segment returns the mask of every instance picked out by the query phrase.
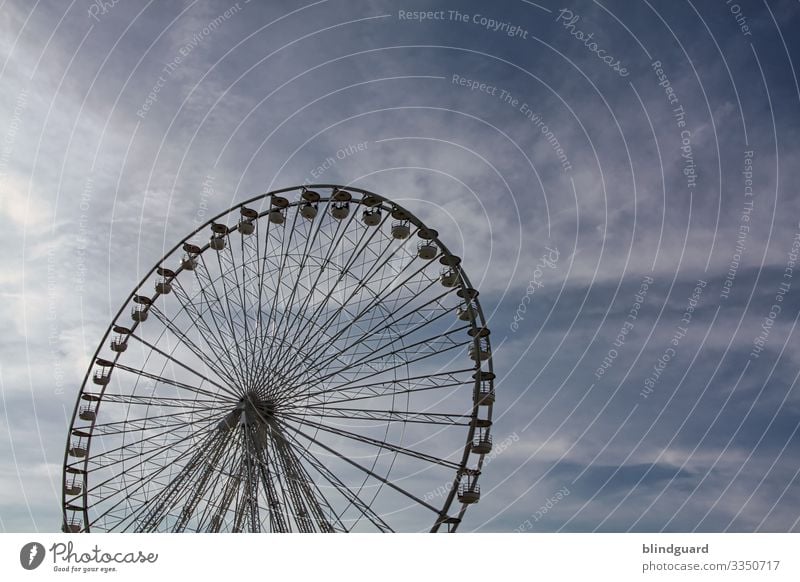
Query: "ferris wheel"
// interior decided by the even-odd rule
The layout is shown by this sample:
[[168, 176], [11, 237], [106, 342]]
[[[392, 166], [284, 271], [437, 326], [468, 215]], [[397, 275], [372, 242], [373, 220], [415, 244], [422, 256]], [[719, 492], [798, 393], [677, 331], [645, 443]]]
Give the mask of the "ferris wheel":
[[402, 206], [363, 189], [333, 185], [308, 185], [283, 189], [257, 196], [220, 214], [184, 238], [149, 271], [120, 308], [93, 357], [77, 399], [66, 443], [63, 476], [63, 531], [182, 532], [253, 532], [456, 531], [468, 507], [480, 499], [478, 480], [486, 454], [492, 450], [491, 421], [495, 396], [489, 333], [478, 298], [456, 256], [450, 253], [437, 234]]

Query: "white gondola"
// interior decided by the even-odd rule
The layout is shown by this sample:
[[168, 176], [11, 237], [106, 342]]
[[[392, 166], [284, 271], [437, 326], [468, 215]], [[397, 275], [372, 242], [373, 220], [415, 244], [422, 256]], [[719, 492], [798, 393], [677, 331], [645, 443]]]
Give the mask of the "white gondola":
[[301, 206], [300, 211], [301, 216], [309, 220], [313, 220], [316, 216], [318, 212], [317, 205], [307, 202]]
[[64, 491], [66, 495], [75, 496], [81, 494], [83, 488], [80, 480], [74, 478], [65, 484]]
[[181, 260], [181, 264], [182, 268], [186, 270], [190, 270], [190, 271], [195, 269], [197, 265], [197, 260], [186, 253]]
[[99, 385], [104, 386], [109, 383], [114, 363], [107, 360], [98, 358], [95, 363], [100, 367], [93, 373], [93, 383]]
[[491, 350], [487, 342], [480, 337], [477, 342], [471, 343], [469, 349], [469, 355], [472, 360], [477, 362], [480, 361], [487, 361], [491, 356]]
[[473, 504], [478, 502], [480, 498], [480, 486], [476, 483], [474, 479], [469, 479], [464, 483], [460, 483], [457, 494], [459, 502], [466, 504]]
[[220, 251], [224, 249], [226, 245], [225, 235], [214, 234], [211, 238], [209, 244], [210, 248], [216, 251]]
[[67, 533], [77, 533], [81, 531], [81, 521], [77, 520], [69, 520], [63, 524], [62, 528], [62, 532]]
[[110, 349], [115, 352], [120, 353], [125, 352], [127, 348], [127, 339], [131, 332], [131, 330], [125, 327], [115, 325], [112, 329], [115, 334], [110, 343]]
[[241, 235], [246, 236], [253, 234], [255, 227], [255, 221], [258, 216], [258, 212], [250, 208], [242, 207], [240, 211], [241, 217], [238, 223], [238, 230]]
[[197, 265], [197, 261], [196, 257], [200, 254], [201, 250], [199, 247], [190, 243], [184, 243], [183, 248], [184, 254], [181, 263], [182, 268], [186, 270], [194, 270]]
[[334, 202], [331, 208], [331, 216], [338, 220], [346, 219], [349, 214], [350, 206], [348, 202]]
[[493, 381], [495, 377], [493, 372], [480, 371], [473, 374], [473, 377], [476, 381], [476, 386], [474, 400], [479, 406], [490, 406], [494, 404], [495, 400], [495, 391], [493, 385]]
[[127, 341], [121, 336], [116, 336], [111, 340], [110, 344], [110, 348], [112, 351], [120, 353], [125, 351], [127, 348]]
[[99, 385], [107, 385], [110, 380], [110, 373], [111, 375], [110, 369], [102, 369], [95, 372], [93, 376], [93, 383]]
[[88, 421], [92, 421], [96, 420], [96, 410], [93, 408], [88, 406], [82, 408], [79, 413], [79, 417], [83, 420]]
[[396, 221], [392, 224], [391, 233], [394, 238], [400, 240], [407, 239], [410, 235], [410, 226], [408, 220], [399, 220], [401, 221]]
[[142, 305], [137, 306], [133, 307], [131, 313], [131, 317], [134, 321], [138, 322], [142, 322], [146, 320], [148, 316], [148, 311], [147, 307]]
[[212, 235], [210, 239], [209, 245], [213, 250], [220, 251], [224, 249], [226, 245], [226, 236], [228, 232], [228, 227], [222, 224], [215, 223], [211, 225]]
[[71, 445], [68, 451], [71, 457], [82, 458], [86, 456], [88, 451], [87, 445], [90, 435], [90, 433], [85, 430], [79, 429], [72, 429], [71, 436], [75, 439], [71, 441]]
[[457, 313], [458, 319], [462, 321], [469, 321], [475, 318], [476, 312], [474, 308], [471, 303], [464, 306], [460, 306]]
[[240, 234], [245, 236], [253, 234], [255, 228], [255, 224], [251, 220], [243, 219], [238, 223], [238, 230]]
[[285, 222], [285, 218], [283, 210], [278, 208], [274, 208], [269, 212], [268, 216], [271, 223], [279, 225], [283, 224]]
[[272, 224], [281, 225], [285, 223], [285, 209], [289, 206], [289, 201], [285, 197], [273, 195], [271, 201], [272, 207], [268, 214], [268, 219]]
[[172, 291], [171, 280], [175, 275], [175, 274], [172, 270], [159, 267], [157, 271], [161, 279], [156, 282], [155, 288], [157, 293], [162, 294], [168, 294]]
[[486, 431], [480, 430], [475, 436], [472, 443], [471, 452], [475, 454], [485, 455], [491, 452], [492, 448], [492, 439], [490, 434]]
[[372, 227], [377, 226], [381, 221], [381, 213], [380, 208], [369, 208], [362, 213], [362, 220], [365, 225]]
[[441, 273], [440, 280], [443, 286], [451, 288], [456, 287], [459, 283], [460, 278], [458, 270], [452, 267], [447, 267], [443, 269], [442, 268]]
[[429, 241], [419, 241], [417, 248], [417, 253], [420, 258], [426, 260], [432, 260], [438, 254], [438, 250], [435, 244]]
[[494, 404], [495, 400], [495, 389], [487, 387], [485, 390], [483, 386], [480, 387], [476, 394], [476, 400], [479, 405], [484, 406], [488, 406]]

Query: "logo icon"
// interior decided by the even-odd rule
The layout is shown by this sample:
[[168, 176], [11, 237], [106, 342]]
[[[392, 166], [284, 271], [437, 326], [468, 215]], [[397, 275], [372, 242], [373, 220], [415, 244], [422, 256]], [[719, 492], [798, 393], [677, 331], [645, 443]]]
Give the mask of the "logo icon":
[[43, 545], [37, 542], [29, 542], [23, 546], [20, 552], [20, 562], [23, 568], [27, 570], [33, 570], [40, 566], [45, 557], [45, 549]]

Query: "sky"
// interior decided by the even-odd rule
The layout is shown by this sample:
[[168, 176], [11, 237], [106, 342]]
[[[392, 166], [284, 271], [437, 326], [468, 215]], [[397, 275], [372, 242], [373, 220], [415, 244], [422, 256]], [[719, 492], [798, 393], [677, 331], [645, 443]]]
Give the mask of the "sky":
[[91, 357], [117, 310], [137, 283], [170, 247], [215, 214], [261, 192], [304, 183], [338, 183], [372, 190], [403, 205], [436, 229], [471, 277], [490, 325], [497, 394], [493, 428], [495, 447], [481, 476], [482, 498], [467, 513], [460, 531], [739, 531], [800, 532], [800, 359], [796, 353], [800, 307], [800, 88], [795, 63], [800, 60], [798, 1], [551, 1], [452, 2], [323, 0], [312, 2], [2, 2], [0, 18], [0, 329], [0, 532], [57, 531], [61, 526], [60, 489], [69, 418]]

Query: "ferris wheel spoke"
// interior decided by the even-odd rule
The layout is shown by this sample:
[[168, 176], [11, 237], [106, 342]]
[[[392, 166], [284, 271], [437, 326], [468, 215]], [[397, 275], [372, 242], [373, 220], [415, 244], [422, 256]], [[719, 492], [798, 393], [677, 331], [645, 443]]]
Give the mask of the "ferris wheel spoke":
[[[304, 335], [301, 344], [311, 343], [308, 352], [313, 353], [323, 340], [333, 342], [335, 337], [328, 339], [327, 332], [334, 324], [339, 322], [340, 316], [348, 313], [346, 308], [359, 292], [368, 288], [367, 284], [373, 272], [360, 276], [353, 274], [357, 281], [349, 295], [341, 301], [341, 305], [331, 314], [327, 315], [327, 321], [321, 326], [317, 326], [317, 321], [321, 312], [315, 313], [310, 320], [308, 329], [304, 331]], [[335, 283], [331, 286], [331, 290], [323, 303], [324, 306], [336, 290], [346, 274], [350, 274], [356, 262], [353, 261], [346, 266]], [[284, 341], [283, 345], [288, 346], [280, 351], [277, 358], [282, 358], [291, 343]], [[375, 260], [380, 260], [385, 252], [391, 248], [391, 244], [387, 244], [386, 248], [377, 256]], [[385, 260], [374, 271], [383, 267], [384, 263], [388, 262], [395, 253], [382, 260]], [[369, 247], [368, 243], [362, 244], [362, 249]], [[314, 334], [312, 338], [310, 334], [312, 330]], [[355, 256], [360, 256], [360, 250]]]
[[[207, 346], [216, 357], [211, 357], [198, 348], [191, 350], [210, 368], [212, 363], [221, 366], [221, 372], [235, 384], [240, 383], [240, 377], [237, 371], [237, 367], [226, 347], [219, 340], [218, 335], [214, 333], [201, 312], [177, 278], [174, 278], [174, 294], [182, 309], [189, 317], [193, 327], [197, 330]], [[201, 286], [200, 294], [206, 306], [206, 311], [210, 313], [210, 307]], [[190, 348], [194, 345], [182, 332], [180, 336]], [[227, 360], [227, 364], [223, 363], [223, 359]], [[162, 320], [165, 324], [166, 316]]]
[[250, 532], [260, 532], [260, 525], [258, 499], [259, 495], [260, 469], [264, 467], [259, 461], [264, 446], [262, 442], [256, 442], [255, 438], [260, 430], [258, 426], [246, 422], [243, 426], [243, 435], [246, 445], [244, 464], [244, 487], [243, 491], [244, 499], [241, 509], [246, 513], [245, 520], [248, 524]]
[[[327, 321], [322, 327], [317, 330], [315, 343], [311, 349], [312, 352], [317, 347], [327, 331], [334, 323], [338, 321], [340, 315], [345, 312], [345, 306], [349, 305], [351, 300], [361, 291], [368, 288], [368, 282], [372, 281], [372, 276], [382, 270], [397, 253], [404, 249], [405, 242], [396, 248], [392, 253], [385, 257], [386, 252], [393, 247], [390, 240], [384, 249], [375, 258], [376, 263], [373, 267], [371, 271], [364, 275], [358, 277], [358, 283], [356, 284], [348, 297], [341, 301], [341, 305], [337, 308], [335, 312], [328, 317]], [[353, 318], [345, 328], [348, 328], [356, 323], [362, 315], [371, 311], [369, 306], [362, 310], [360, 314]], [[350, 263], [343, 273], [347, 272], [354, 266]], [[341, 281], [341, 275], [333, 287], [334, 290]], [[331, 341], [335, 341], [339, 334], [339, 332], [331, 338]], [[380, 304], [380, 299], [376, 302], [373, 299], [373, 305]], [[401, 272], [411, 263], [406, 263]], [[381, 290], [375, 294], [379, 298]]]
[[143, 503], [143, 509], [135, 523], [135, 527], [138, 531], [153, 532], [164, 519], [169, 511], [176, 507], [181, 499], [189, 493], [188, 483], [196, 474], [201, 473], [209, 452], [206, 447], [210, 448], [212, 456], [223, 437], [218, 431], [209, 435], [203, 447], [197, 447], [193, 455], [185, 464], [156, 495]]
[[[276, 324], [276, 314], [278, 307], [279, 300], [282, 294], [281, 284], [285, 267], [289, 256], [289, 250], [293, 236], [295, 231], [294, 226], [296, 222], [298, 213], [294, 212], [292, 227], [287, 240], [286, 231], [286, 227], [281, 227], [280, 232], [279, 243], [281, 258], [277, 273], [274, 280], [274, 292], [267, 322], [267, 330], [273, 329]], [[262, 336], [262, 341], [260, 345], [260, 354], [267, 355], [266, 342], [268, 338], [268, 334], [264, 333]], [[266, 369], [269, 369], [271, 363], [268, 357], [266, 358]], [[264, 362], [260, 362], [263, 370], [265, 367]]]
[[[112, 466], [143, 455], [155, 452], [159, 453], [200, 434], [204, 434], [204, 429], [180, 437], [178, 441], [165, 443], [148, 450], [136, 449], [136, 445], [148, 444], [159, 437], [170, 436], [175, 436], [176, 431], [172, 429], [142, 437], [135, 441], [127, 442], [122, 445], [108, 449], [96, 454], [88, 460], [88, 465], [94, 470], [105, 469]], [[212, 415], [211, 416], [194, 420], [183, 424], [184, 429], [188, 429], [196, 425], [206, 422], [215, 425], [216, 416]], [[99, 461], [115, 453], [127, 451], [130, 455], [124, 456], [107, 463], [101, 463]]]
[[[149, 309], [159, 321], [171, 332], [172, 336], [176, 338], [197, 357], [204, 367], [214, 373], [221, 380], [233, 384], [237, 383], [229, 372], [224, 368], [224, 364], [217, 358], [211, 358], [209, 354], [205, 352], [196, 344], [169, 318], [154, 305]], [[130, 334], [142, 343], [144, 340], [134, 334]], [[213, 348], [206, 342], [209, 348]]]
[[[415, 362], [448, 352], [453, 349], [465, 347], [464, 345], [450, 341], [446, 342], [443, 338], [465, 330], [468, 326], [455, 329], [443, 334], [422, 340], [387, 353], [380, 354], [348, 364], [342, 368], [327, 372], [322, 376], [307, 379], [307, 384], [318, 384], [356, 368], [363, 369], [371, 364], [388, 360], [399, 355], [420, 355], [418, 357], [405, 360], [394, 366], [375, 370], [366, 378]], [[436, 349], [419, 350], [424, 346]], [[364, 380], [366, 376], [361, 376], [357, 380]]]
[[321, 532], [330, 533], [334, 531], [334, 527], [325, 515], [323, 507], [342, 524], [328, 501], [318, 488], [312, 489], [309, 485], [311, 480], [291, 446], [280, 431], [276, 427], [273, 431], [272, 445], [283, 465], [286, 482], [291, 499], [295, 508], [295, 515], [300, 531], [315, 532], [315, 526]]
[[[242, 280], [241, 284], [242, 316], [244, 324], [245, 346], [250, 364], [244, 372], [246, 385], [252, 388], [263, 364], [263, 358], [261, 345], [265, 331], [263, 324], [263, 296], [266, 285], [264, 281], [266, 266], [259, 252], [261, 241], [259, 225], [260, 221], [256, 220], [253, 234], [241, 236], [241, 247], [242, 251], [241, 268]], [[265, 239], [265, 246], [269, 239], [270, 222], [267, 221], [267, 235]], [[248, 308], [248, 297], [250, 301], [250, 308]]]
[[[290, 350], [292, 346], [285, 346], [289, 331], [298, 319], [299, 313], [295, 314], [291, 325], [286, 327], [281, 340], [273, 339], [273, 335], [277, 337], [279, 331], [276, 326], [271, 335], [263, 334], [260, 349], [261, 356], [258, 367], [262, 372], [268, 370], [282, 372], [284, 368], [280, 360], [286, 360], [286, 350]], [[328, 245], [328, 253], [321, 265], [316, 281], [307, 292], [303, 308], [304, 312], [314, 295], [313, 290], [318, 284], [324, 270], [324, 265], [329, 262], [334, 253], [339, 241], [337, 240]], [[274, 296], [273, 307], [270, 313], [270, 325], [275, 326], [271, 316], [277, 311], [276, 302], [280, 295], [280, 275], [276, 280], [276, 288]], [[292, 304], [288, 300], [282, 310], [281, 320], [287, 312], [292, 311]], [[267, 374], [262, 374], [262, 380], [256, 383], [260, 389], [266, 389]], [[298, 276], [292, 288], [293, 294], [300, 285]], [[271, 341], [271, 349], [267, 350], [266, 339]], [[321, 231], [319, 227], [315, 234]], [[340, 228], [337, 227], [337, 234]]]
[[103, 397], [103, 402], [119, 403], [123, 404], [136, 405], [147, 407], [188, 408], [200, 411], [207, 410], [211, 408], [226, 404], [226, 401], [216, 400], [208, 400], [198, 399], [188, 400], [176, 397], [158, 397], [154, 396], [138, 395], [130, 393], [107, 393]]
[[[223, 332], [218, 320], [219, 315], [215, 313], [214, 308], [219, 302], [218, 296], [215, 300], [209, 297], [210, 289], [216, 292], [201, 253], [201, 262], [193, 271], [199, 288], [198, 301], [202, 302], [203, 311], [196, 305], [180, 282], [175, 286], [175, 295], [190, 318], [193, 324], [198, 330], [212, 352], [218, 355], [218, 360], [221, 364], [223, 358], [228, 362], [227, 371], [240, 385], [242, 381], [241, 373], [237, 364], [234, 360], [230, 348], [231, 339]], [[205, 313], [209, 314], [214, 327], [213, 331], [206, 318]], [[200, 271], [205, 271], [205, 282], [201, 280]]]
[[212, 480], [207, 490], [203, 492], [205, 496], [202, 500], [203, 508], [198, 517], [196, 531], [206, 531], [214, 524], [213, 512], [219, 512], [220, 505], [217, 500], [221, 503], [227, 491], [230, 475], [238, 472], [238, 463], [242, 458], [240, 445], [236, 430], [232, 429], [227, 432], [229, 436], [227, 449], [223, 451], [222, 455], [217, 463], [216, 478]]
[[[279, 480], [284, 499], [284, 507], [286, 507], [287, 513], [291, 515], [298, 531], [302, 533], [310, 533], [314, 531], [311, 519], [309, 518], [305, 500], [298, 490], [290, 459], [284, 453], [281, 449], [277, 441], [273, 438], [271, 443], [274, 454], [273, 456], [275, 465], [279, 468], [282, 476]], [[315, 501], [311, 503], [318, 509], [318, 503]], [[275, 436], [275, 431], [271, 431], [272, 435]]]
[[[214, 497], [211, 497], [208, 505], [208, 509], [214, 512], [206, 529], [209, 533], [219, 532], [235, 498], [239, 488], [242, 458], [240, 454], [237, 458], [234, 456], [230, 457], [238, 460], [237, 464], [232, 466], [225, 483], [222, 495], [219, 498], [219, 503], [213, 504]], [[237, 450], [239, 449], [237, 443]]]
[[[321, 362], [317, 363], [313, 361], [309, 366], [309, 373], [318, 372], [325, 374], [322, 378], [330, 377], [330, 373], [323, 370], [332, 363], [341, 358], [350, 350], [360, 346], [366, 342], [367, 337], [380, 332], [380, 330], [372, 333], [367, 336], [363, 336], [331, 355]], [[404, 349], [426, 344], [449, 335], [469, 328], [469, 326], [464, 326], [443, 334], [438, 334], [432, 338], [419, 341], [415, 344], [411, 344], [403, 348], [399, 351], [396, 350], [388, 354], [380, 354], [367, 345], [365, 354], [374, 355], [373, 359], [379, 359], [386, 356], [392, 356], [403, 351]], [[385, 343], [380, 347], [383, 349], [403, 340], [406, 336], [410, 336], [448, 314], [444, 312], [430, 319], [424, 321], [416, 327], [406, 331], [403, 335], [399, 336], [390, 342]], [[309, 379], [310, 382], [319, 381], [313, 375]], [[389, 324], [382, 329], [387, 329], [392, 324]], [[357, 360], [363, 362], [368, 362], [371, 360]], [[296, 379], [292, 377], [289, 382]], [[350, 366], [343, 370], [349, 369]], [[354, 360], [358, 358], [353, 357]]]
[[[122, 499], [98, 515], [90, 525], [97, 523], [116, 509], [125, 502], [129, 501], [132, 496], [149, 485], [158, 475], [194, 452], [192, 447], [181, 453], [170, 463], [165, 463], [146, 478], [141, 480], [133, 489], [125, 489], [121, 488], [113, 492], [105, 497], [104, 503], [108, 503], [112, 498], [118, 495], [122, 495]], [[111, 482], [116, 480], [116, 475], [87, 489], [86, 495], [102, 488], [106, 490]], [[128, 472], [134, 470], [153, 460], [153, 459], [162, 452], [160, 450], [150, 454], [147, 458], [140, 459], [138, 463], [128, 468]], [[196, 435], [191, 435], [172, 445], [176, 446], [181, 443]], [[207, 431], [203, 436], [206, 437], [212, 435], [213, 428]], [[90, 474], [97, 471], [91, 471]], [[107, 465], [104, 469], [111, 465]]]
[[[241, 235], [241, 281], [239, 277], [240, 269], [235, 255], [230, 230], [227, 235], [227, 243], [224, 249], [217, 253], [218, 263], [220, 271], [224, 296], [226, 300], [227, 313], [239, 357], [242, 375], [246, 386], [251, 385], [257, 355], [253, 345], [255, 338], [251, 338], [251, 332], [249, 322], [252, 317], [248, 312], [247, 299], [249, 286], [247, 278], [247, 258], [245, 254], [245, 240], [250, 239], [248, 235]], [[236, 337], [235, 330], [238, 324], [233, 321], [235, 316], [243, 335], [240, 342]], [[223, 267], [223, 257], [226, 261]], [[233, 281], [230, 281], [232, 275]]]
[[[222, 294], [225, 298], [224, 304], [227, 308], [223, 307], [223, 301], [217, 288], [215, 280], [212, 276], [204, 257], [205, 253], [201, 253], [199, 258], [203, 268], [196, 268], [194, 272], [200, 285], [200, 289], [217, 332], [229, 356], [234, 352], [238, 357], [238, 361], [232, 363], [234, 375], [243, 383], [242, 371], [246, 366], [246, 362], [242, 355], [233, 320], [230, 300], [224, 288]], [[225, 274], [221, 272], [222, 285], [225, 286]], [[206, 280], [201, 282], [201, 272]], [[220, 256], [218, 251], [217, 255], [218, 261]], [[209, 300], [209, 294], [213, 295]], [[223, 329], [227, 327], [227, 332]]]
[[[249, 235], [240, 231], [241, 265], [241, 278], [240, 293], [242, 305], [242, 316], [244, 324], [245, 346], [251, 365], [256, 361], [257, 357], [255, 346], [256, 335], [260, 330], [257, 319], [261, 304], [260, 297], [261, 290], [258, 283], [260, 277], [259, 242], [259, 220], [253, 222], [254, 232]], [[246, 374], [247, 383], [252, 382], [252, 373], [249, 369]], [[231, 253], [234, 245], [230, 245]]]
[[[114, 421], [103, 423], [95, 423], [93, 426], [93, 434], [104, 436], [129, 433], [137, 431], [151, 430], [155, 428], [165, 428], [179, 426], [185, 426], [187, 421], [191, 421], [193, 416], [197, 415], [197, 410], [188, 411], [152, 416], [145, 416], [137, 418]], [[209, 414], [208, 419], [213, 418]]]
[[130, 337], [132, 337], [169, 360], [184, 369], [192, 373], [208, 383], [226, 393], [235, 399], [239, 399], [239, 395], [234, 392], [229, 388], [212, 380], [200, 373], [194, 368], [187, 365], [173, 356], [163, 351], [149, 342], [138, 336], [134, 333], [130, 333]]
[[[309, 378], [308, 375], [313, 371], [318, 372], [320, 368], [332, 361], [340, 357], [349, 350], [366, 342], [367, 339], [381, 332], [389, 329], [403, 320], [406, 316], [387, 323], [381, 328], [369, 330], [366, 334], [359, 337], [348, 345], [326, 359], [321, 363], [312, 362], [304, 372], [308, 378], [306, 383], [314, 382], [314, 378]], [[416, 328], [410, 331], [406, 330], [404, 334], [399, 336], [392, 342], [383, 346], [390, 345], [405, 338], [405, 337], [434, 322], [445, 315], [446, 311], [439, 315], [431, 318], [423, 319], [423, 323]], [[299, 374], [287, 379], [286, 384], [290, 386], [298, 380]], [[468, 329], [467, 325], [459, 329]], [[438, 301], [439, 297], [431, 301]], [[371, 349], [370, 354], [375, 352]]]
[[[288, 281], [291, 291], [290, 295], [286, 303], [287, 307], [281, 310], [280, 318], [274, 326], [276, 338], [282, 335], [281, 329], [288, 320], [287, 316], [291, 311], [298, 289], [300, 289], [300, 282], [307, 265], [310, 254], [310, 248], [312, 247], [321, 228], [322, 221], [311, 222], [308, 228], [309, 232], [313, 232], [313, 236], [306, 235], [304, 248], [302, 252], [302, 258], [299, 265], [295, 270], [296, 274], [293, 281]], [[273, 343], [279, 346], [285, 341], [286, 335], [287, 325], [281, 339]], [[263, 357], [259, 364], [263, 366], [266, 364]], [[264, 356], [264, 349], [259, 352]]]
[[[347, 501], [351, 505], [358, 511], [380, 531], [385, 532], [392, 532], [393, 530], [378, 514], [353, 491], [340, 480], [337, 475], [325, 466], [307, 447], [302, 447], [293, 434], [285, 433], [285, 437], [296, 445], [295, 449], [302, 458], [324, 479], [340, 493]], [[325, 498], [314, 481], [310, 480], [321, 497]], [[343, 530], [347, 530], [341, 520], [341, 515], [336, 516]]]
[[299, 424], [307, 426], [321, 430], [375, 447], [379, 449], [383, 449], [408, 456], [425, 462], [442, 466], [455, 470], [459, 469], [459, 464], [455, 462], [442, 459], [432, 455], [369, 437], [336, 427], [316, 422], [302, 416], [287, 413], [285, 416], [290, 419]]
[[174, 532], [183, 532], [197, 508], [204, 495], [208, 492], [209, 483], [213, 475], [219, 471], [218, 463], [225, 450], [225, 446], [232, 440], [231, 431], [224, 431], [224, 433], [212, 450], [205, 461], [198, 479], [196, 479], [194, 485], [188, 488], [190, 492], [188, 500], [181, 510], [180, 516], [172, 530]]
[[276, 424], [266, 419], [255, 407], [253, 411], [258, 418], [252, 426], [257, 427], [260, 420], [265, 434], [263, 442], [253, 446], [254, 450], [253, 456], [259, 463], [263, 483], [267, 495], [272, 531], [286, 531], [292, 529], [284, 517], [275, 493], [270, 467], [266, 457], [268, 449], [272, 449], [275, 465], [280, 468], [283, 479], [278, 478], [284, 498], [284, 507], [293, 509], [294, 521], [301, 532], [314, 532], [314, 524], [323, 532], [333, 531], [332, 527], [325, 516], [320, 503], [308, 486], [305, 472]]
[[[348, 273], [359, 256], [371, 246], [369, 244], [380, 231], [379, 227], [373, 230], [369, 229], [363, 230], [358, 240], [354, 245], [354, 251], [345, 265], [340, 269], [340, 273], [333, 284], [331, 284], [328, 292], [308, 319], [308, 324], [305, 329], [301, 330], [301, 334], [295, 339], [301, 345], [308, 342], [312, 333], [316, 333], [316, 321], [324, 310], [338, 286]], [[282, 352], [280, 355], [274, 354], [270, 361], [270, 365], [279, 357], [283, 356]], [[333, 247], [338, 248], [340, 240], [345, 236], [346, 232], [342, 232], [339, 240]]]
[[[116, 362], [114, 369], [119, 369], [128, 372], [137, 376], [146, 378], [196, 394], [208, 397], [222, 404], [233, 401], [230, 397], [220, 398], [220, 394], [195, 386], [162, 376], [158, 374], [129, 366]], [[227, 388], [225, 392], [230, 394], [233, 398], [237, 398], [237, 395], [233, 394]]]
[[315, 526], [321, 532], [332, 533], [334, 529], [323, 511], [323, 505], [328, 509], [329, 514], [336, 515], [324, 495], [317, 496], [308, 485], [309, 478], [302, 465], [289, 444], [277, 428], [273, 432], [273, 447], [284, 469], [285, 485], [294, 509], [295, 520], [300, 531], [309, 533], [315, 531]]
[[449, 426], [468, 426], [471, 419], [471, 415], [441, 413], [415, 412], [396, 410], [365, 409], [351, 408], [331, 408], [324, 405], [315, 406], [311, 404], [305, 408], [315, 417], [373, 421], [416, 423]]
[[381, 476], [357, 462], [321, 442], [297, 428], [283, 422], [284, 426], [314, 444], [324, 449], [335, 456], [388, 486], [389, 487], [414, 501], [421, 506], [426, 508], [440, 516], [440, 510], [394, 483], [386, 478]]
[[[355, 384], [356, 380], [351, 380], [327, 389], [298, 395], [294, 400], [290, 400], [283, 405], [291, 408], [293, 403], [302, 398], [310, 399], [315, 398], [317, 404], [309, 403], [303, 404], [304, 406], [321, 405], [325, 406], [333, 404], [344, 403], [366, 399], [384, 397], [393, 397], [397, 395], [436, 389], [447, 388], [476, 383], [474, 379], [459, 380], [455, 374], [474, 372], [474, 368], [466, 368], [461, 370], [433, 373], [421, 376], [408, 377], [378, 382]], [[321, 396], [334, 393], [344, 397], [338, 400], [324, 400], [318, 398]], [[397, 386], [404, 386], [414, 382], [415, 388], [409, 388], [398, 389]], [[369, 378], [358, 378], [362, 380]], [[348, 396], [351, 392], [353, 396]]]
[[[325, 330], [320, 330], [315, 344], [313, 344], [309, 351], [314, 352], [318, 347], [324, 337], [327, 343], [332, 345], [347, 331], [361, 321], [364, 316], [370, 313], [374, 313], [376, 308], [381, 305], [392, 295], [412, 278], [424, 270], [428, 265], [424, 265], [396, 287], [384, 295], [378, 294], [373, 301], [363, 309], [345, 326], [334, 335], [329, 337], [325, 337]], [[360, 337], [358, 341], [362, 341], [367, 337], [386, 329], [390, 329], [390, 327], [419, 312], [419, 309], [404, 315], [401, 317], [393, 317], [390, 321], [385, 323], [383, 328], [376, 330], [370, 327], [369, 333]], [[418, 294], [411, 294], [409, 298], [398, 308], [391, 310], [396, 314], [401, 313], [403, 308], [418, 298]], [[436, 301], [450, 294], [453, 291], [447, 291], [422, 306], [426, 307]], [[434, 278], [422, 292], [426, 291], [438, 281]]]

